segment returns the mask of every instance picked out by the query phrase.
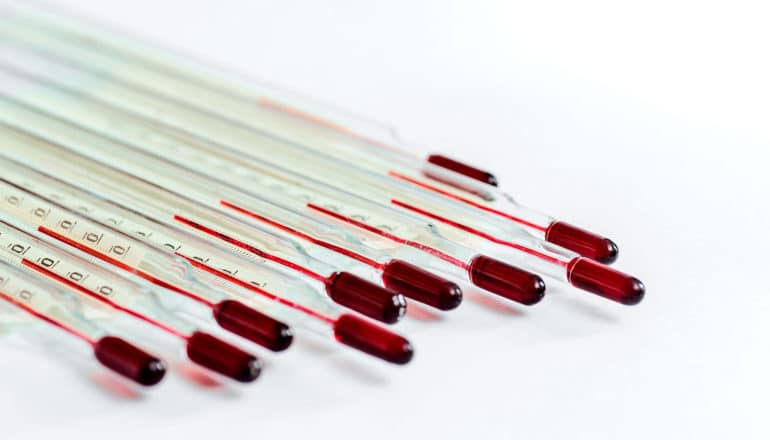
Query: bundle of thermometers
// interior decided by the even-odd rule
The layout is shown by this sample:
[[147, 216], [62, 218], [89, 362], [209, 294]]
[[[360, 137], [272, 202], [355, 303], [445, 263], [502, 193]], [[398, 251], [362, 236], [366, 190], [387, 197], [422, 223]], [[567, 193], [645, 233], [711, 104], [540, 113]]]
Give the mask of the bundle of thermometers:
[[165, 362], [145, 349], [143, 340], [111, 323], [123, 315], [167, 334], [180, 344], [190, 362], [242, 383], [256, 380], [262, 364], [243, 347], [280, 351], [291, 347], [295, 327], [391, 363], [406, 364], [414, 357], [410, 340], [387, 327], [403, 319], [408, 303], [445, 313], [462, 305], [462, 286], [530, 307], [543, 299], [547, 283], [571, 283], [575, 295], [585, 292], [627, 305], [638, 304], [645, 292], [640, 280], [609, 267], [619, 254], [616, 245], [607, 238], [521, 206], [499, 190], [494, 175], [443, 155], [417, 157], [371, 124], [262, 83], [242, 79], [84, 21], [14, 3], [0, 7], [0, 297], [8, 307], [86, 342], [102, 365], [144, 386], [158, 383], [165, 374]]

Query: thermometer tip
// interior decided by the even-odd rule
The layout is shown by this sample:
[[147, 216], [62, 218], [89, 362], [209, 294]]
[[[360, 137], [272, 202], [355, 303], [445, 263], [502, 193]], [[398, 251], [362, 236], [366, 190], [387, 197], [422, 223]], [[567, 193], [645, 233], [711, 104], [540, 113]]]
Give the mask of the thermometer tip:
[[94, 355], [101, 364], [121, 375], [145, 386], [151, 386], [160, 382], [166, 374], [165, 364], [158, 358], [117, 337], [105, 336], [94, 343]]
[[434, 155], [429, 156], [427, 160], [432, 164], [452, 171], [470, 178], [492, 186], [498, 186], [498, 182], [495, 176], [491, 173], [450, 158], [442, 155]]
[[605, 237], [605, 243], [606, 249], [603, 250], [601, 255], [597, 255], [596, 261], [605, 264], [610, 264], [614, 263], [617, 259], [619, 254], [619, 249], [615, 242]]
[[189, 338], [187, 344], [187, 353], [190, 360], [204, 367], [237, 381], [245, 383], [252, 382], [257, 379], [261, 371], [261, 364], [256, 357], [232, 345], [204, 332], [195, 332]]
[[334, 326], [335, 337], [339, 342], [391, 363], [402, 365], [409, 363], [413, 357], [414, 350], [410, 342], [401, 336], [373, 324], [363, 319], [348, 314], [344, 314], [338, 318]]
[[604, 264], [611, 264], [617, 260], [619, 252], [618, 246], [611, 240], [594, 233], [562, 221], [555, 221], [547, 227], [545, 238], [550, 242], [571, 250], [583, 256], [594, 260]]
[[391, 324], [400, 320], [406, 312], [406, 302], [403, 295], [354, 275], [346, 272], [336, 272], [327, 279], [326, 288], [329, 295], [335, 302], [340, 304], [379, 321]]
[[577, 257], [570, 264], [568, 277], [571, 284], [576, 287], [590, 292], [625, 305], [635, 305], [643, 300], [646, 289], [643, 283], [636, 278], [589, 259]]
[[400, 260], [392, 260], [385, 265], [382, 276], [383, 282], [386, 287], [402, 294], [407, 297], [442, 310], [450, 310], [459, 306], [462, 301], [462, 291], [458, 285], [410, 263]]
[[533, 305], [537, 303], [544, 297], [546, 286], [542, 278], [535, 274], [483, 255], [478, 255], [471, 262], [469, 269], [470, 280], [476, 286], [525, 305]]
[[293, 333], [290, 327], [283, 323], [235, 300], [226, 300], [217, 304], [214, 309], [214, 317], [221, 327], [273, 351], [281, 351], [286, 349], [293, 343]]

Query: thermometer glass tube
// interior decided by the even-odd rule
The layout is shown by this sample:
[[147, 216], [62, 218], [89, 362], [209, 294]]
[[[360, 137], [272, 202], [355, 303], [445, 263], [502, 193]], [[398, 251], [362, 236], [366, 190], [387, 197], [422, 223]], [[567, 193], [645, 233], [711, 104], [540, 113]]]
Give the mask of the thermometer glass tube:
[[[519, 294], [523, 297], [522, 302], [529, 303], [542, 297], [542, 282], [539, 278], [519, 269], [509, 267], [505, 271], [499, 270], [496, 278], [498, 287], [506, 287], [508, 291], [499, 291], [495, 293], [511, 296]], [[24, 119], [15, 120], [15, 124], [24, 126], [28, 128], [32, 119], [45, 119], [45, 122], [37, 122], [38, 134], [46, 134], [50, 137], [56, 137], [57, 142], [62, 142], [61, 137], [65, 131], [74, 132], [72, 127], [67, 130], [66, 125], [61, 122], [42, 117], [34, 111], [25, 110], [18, 105], [14, 106], [11, 102], [6, 100], [9, 106], [4, 114], [9, 117], [5, 120], [10, 121], [17, 116]], [[212, 194], [210, 187], [215, 183], [209, 182], [202, 184], [200, 176], [193, 175], [188, 178], [180, 178], [167, 172], [169, 165], [165, 165], [161, 168], [167, 171], [154, 175], [155, 179], [165, 179], [165, 184], [176, 188], [184, 181], [183, 193], [189, 196], [195, 184], [200, 186], [199, 191], [206, 191], [209, 198], [208, 202], [219, 208], [222, 193]], [[423, 259], [410, 262], [422, 265], [426, 252], [429, 257], [438, 253], [443, 257], [436, 260], [440, 261], [445, 260], [452, 264], [453, 269], [457, 268], [465, 273], [472, 272], [472, 262], [484, 260], [484, 257], [476, 258], [476, 254], [472, 250], [454, 246], [454, 251], [464, 252], [465, 261], [460, 261], [455, 257], [448, 257], [444, 251], [440, 253], [432, 248], [423, 244], [413, 243], [414, 247], [418, 249]], [[83, 141], [85, 134], [81, 130], [77, 136], [78, 140], [73, 142], [71, 135], [68, 142], [68, 148], [78, 149], [79, 152], [93, 152], [89, 146], [111, 144], [105, 140], [97, 141], [91, 136], [87, 142]], [[334, 228], [331, 233], [325, 233], [324, 238], [327, 242], [339, 241], [341, 236], [350, 236], [344, 229]], [[139, 165], [138, 172], [145, 173], [153, 171], [143, 159], [138, 162], [131, 164], [121, 159], [122, 164], [113, 164], [122, 167]], [[105, 153], [120, 148], [112, 143], [113, 147], [94, 148], [100, 152], [95, 160], [104, 159]], [[440, 293], [449, 291], [450, 300], [456, 290], [450, 284], [447, 288], [434, 290]], [[374, 238], [380, 247], [385, 240], [377, 234], [369, 234], [370, 240]], [[325, 224], [316, 222], [312, 225], [318, 225], [319, 229], [330, 230]], [[260, 203], [263, 207], [265, 202], [257, 202], [249, 198], [254, 203]], [[447, 286], [447, 283], [433, 283], [442, 286]], [[124, 119], [120, 124], [124, 126], [128, 119]], [[363, 248], [358, 248], [357, 251], [364, 252]], [[387, 245], [393, 248], [393, 242]], [[276, 210], [277, 208], [271, 205], [271, 209]], [[306, 210], [304, 203], [301, 209]], [[121, 157], [128, 153], [121, 153]], [[142, 178], [151, 178], [143, 175]], [[301, 216], [304, 220], [308, 217]], [[506, 266], [499, 264], [501, 268]], [[177, 170], [175, 174], [181, 173]], [[237, 193], [231, 189], [230, 192]], [[15, 107], [14, 111], [10, 106]], [[258, 209], [251, 212], [258, 212]], [[523, 286], [518, 287], [517, 283]], [[155, 180], [153, 183], [158, 184]]]
[[47, 323], [83, 341], [92, 348], [94, 357], [104, 366], [124, 377], [144, 386], [151, 386], [160, 382], [165, 375], [166, 369], [164, 362], [122, 338], [110, 334], [95, 323], [85, 318], [80, 310], [80, 303], [65, 291], [38, 279], [1, 258], [0, 259], [0, 300], [10, 304], [37, 319]]
[[[308, 240], [312, 243], [341, 253], [372, 269], [379, 274], [376, 278], [381, 279], [385, 286], [393, 289], [411, 298], [443, 310], [448, 310], [457, 307], [461, 299], [461, 291], [457, 285], [423, 270], [416, 266], [405, 261], [376, 261], [349, 250], [340, 252], [340, 248], [331, 243], [316, 239], [306, 234], [301, 234], [296, 230], [291, 230], [295, 235]], [[331, 277], [325, 276], [323, 280], [328, 283]], [[338, 279], [347, 275], [339, 275]], [[291, 246], [296, 249], [296, 244]], [[374, 293], [377, 289], [371, 289]], [[356, 281], [352, 279], [348, 282]]]
[[188, 358], [199, 365], [240, 382], [251, 382], [257, 378], [261, 369], [260, 363], [256, 357], [214, 336], [200, 330], [193, 324], [167, 311], [151, 291], [144, 286], [44, 242], [32, 232], [25, 232], [0, 219], [0, 248], [9, 254], [8, 261], [54, 282], [62, 288], [106, 305], [163, 331], [182, 341]]
[[[9, 144], [8, 151], [15, 149], [14, 158], [27, 157], [29, 163], [57, 165], [59, 175], [66, 174], [78, 182], [88, 181], [82, 186], [97, 188], [106, 193], [113, 188], [112, 197], [117, 193], [130, 193], [134, 196], [126, 203], [133, 207], [141, 206], [145, 214], [184, 225], [191, 231], [197, 232], [201, 229], [208, 231], [214, 229], [203, 224], [217, 224], [215, 238], [220, 242], [235, 246], [267, 262], [275, 263], [305, 277], [323, 284], [325, 292], [337, 302], [383, 322], [394, 323], [404, 315], [406, 305], [401, 295], [352, 274], [338, 271], [335, 267], [309, 255], [303, 248], [271, 235], [256, 231], [234, 220], [228, 220], [217, 213], [203, 208], [177, 195], [169, 193], [99, 164], [29, 137], [15, 137], [16, 142]], [[82, 173], [87, 165], [91, 173]], [[98, 182], [94, 182], [95, 176], [103, 176]], [[6, 138], [12, 135], [12, 131], [6, 131]], [[36, 144], [37, 148], [29, 148], [29, 144]], [[61, 161], [69, 156], [70, 161]]]
[[[467, 217], [461, 217], [466, 223], [476, 221], [478, 213], [463, 205], [456, 206], [454, 201], [442, 198], [430, 193], [425, 193], [419, 188], [385, 177], [363, 171], [317, 154], [302, 146], [289, 144], [228, 122], [218, 120], [152, 96], [146, 96], [119, 85], [113, 84], [97, 76], [51, 64], [48, 58], [36, 58], [28, 53], [22, 54], [14, 52], [12, 57], [16, 65], [25, 64], [28, 72], [47, 72], [45, 77], [69, 88], [69, 90], [84, 97], [98, 96], [109, 104], [140, 113], [149, 118], [169, 123], [180, 129], [189, 121], [198, 126], [210, 126], [211, 130], [195, 131], [194, 135], [216, 133], [227, 145], [245, 158], [259, 150], [263, 157], [270, 157], [270, 161], [261, 160], [265, 166], [278, 166], [305, 174], [322, 183], [354, 191], [358, 189], [356, 195], [366, 198], [380, 197], [376, 200], [383, 204], [391, 204], [389, 194], [373, 193], [372, 184], [386, 187], [391, 194], [406, 192], [424, 202], [443, 203], [457, 217], [466, 210]], [[493, 230], [497, 235], [508, 234], [529, 239], [529, 235], [519, 228], [507, 228]], [[104, 117], [99, 115], [102, 124], [106, 123]], [[114, 130], [116, 124], [110, 122], [110, 127]], [[91, 117], [90, 124], [95, 123]], [[306, 166], [300, 165], [307, 162]]]
[[23, 25], [8, 24], [9, 35], [44, 52], [47, 57], [58, 56], [78, 62], [119, 81], [138, 86], [197, 107], [207, 102], [207, 107], [230, 118], [357, 165], [407, 183], [460, 203], [501, 220], [510, 221], [552, 242], [604, 263], [611, 263], [617, 258], [618, 247], [609, 239], [528, 209], [515, 203], [511, 198], [495, 189], [496, 179], [489, 173], [442, 155], [432, 155], [419, 166], [414, 156], [391, 148], [371, 148], [383, 145], [377, 142], [371, 142], [338, 124], [330, 123], [318, 117], [251, 90], [247, 87], [239, 87], [237, 93], [229, 92], [214, 81], [198, 77], [188, 69], [180, 71], [178, 62], [173, 68], [150, 56], [135, 55], [100, 40], [88, 39], [55, 26], [48, 26], [34, 20], [26, 22], [22, 19]]
[[[451, 232], [441, 231], [456, 237], [460, 240], [465, 236], [465, 241], [483, 239], [492, 243], [510, 248], [521, 260], [516, 262], [521, 265], [535, 265], [535, 270], [555, 272], [557, 279], [565, 280], [578, 287], [624, 304], [635, 304], [643, 297], [644, 286], [636, 279], [619, 272], [593, 264], [565, 251], [560, 255], [549, 255], [549, 251], [558, 250], [556, 247], [541, 243], [526, 233], [520, 234], [517, 240], [502, 240], [481, 230], [468, 226], [463, 223], [436, 213], [437, 209], [434, 204], [431, 211], [413, 208], [421, 199], [408, 199], [413, 203], [404, 203], [403, 200], [390, 199], [391, 204], [425, 216], [450, 226]], [[474, 259], [472, 264], [466, 266], [474, 283], [490, 290], [508, 287], [505, 271], [511, 272], [509, 267], [499, 262], [479, 259]], [[204, 162], [200, 157], [189, 157], [185, 165], [199, 167], [193, 170], [200, 173], [214, 172], [222, 175], [235, 176], [239, 173], [231, 173], [233, 165], [248, 158], [246, 151], [241, 151], [241, 156], [233, 156], [230, 161], [231, 168], [223, 170], [213, 170], [212, 164], [217, 164], [216, 155], [209, 156]], [[542, 282], [532, 277], [524, 277], [526, 284], [531, 279], [529, 295], [517, 300], [528, 305], [535, 302], [542, 296]], [[366, 206], [366, 214], [352, 215], [345, 215], [343, 220], [352, 220], [345, 223], [354, 224], [363, 223], [358, 219], [371, 217], [374, 212], [384, 212], [377, 204], [358, 201]], [[307, 208], [326, 214], [340, 214], [336, 213], [323, 212], [323, 206], [317, 203], [294, 199], [294, 203], [302, 203], [297, 209]], [[183, 152], [192, 150], [187, 142], [188, 147], [177, 147], [173, 155], [178, 162], [183, 156]], [[139, 140], [133, 140], [138, 147], [152, 149], [146, 135]], [[350, 200], [343, 202], [338, 198], [327, 204], [338, 208], [344, 204], [351, 206]], [[78, 105], [78, 100], [62, 105], [69, 110], [65, 113], [71, 117], [73, 106]], [[282, 188], [278, 185], [262, 184], [272, 189], [271, 196], [281, 193], [275, 188]], [[304, 186], [304, 193], [294, 193], [295, 197], [307, 199], [308, 186]], [[303, 160], [295, 154], [287, 157], [289, 163]], [[280, 170], [274, 166], [264, 172], [276, 175]], [[87, 113], [95, 117], [101, 117], [105, 111]], [[434, 238], [436, 234], [425, 230], [423, 236]], [[328, 167], [325, 173], [343, 177], [344, 173], [329, 173]], [[53, 99], [47, 95], [45, 101], [50, 106]], [[120, 156], [121, 166], [126, 164], [125, 156]], [[219, 200], [224, 204], [233, 204], [228, 200]], [[271, 152], [276, 150], [274, 142], [271, 146]], [[253, 173], [247, 177], [253, 181], [254, 177]], [[157, 128], [152, 136], [158, 137]], [[590, 279], [591, 283], [580, 281]], [[271, 178], [263, 175], [263, 180]], [[260, 210], [250, 210], [250, 214]], [[298, 176], [293, 181], [301, 180]], [[372, 195], [372, 190], [365, 194]], [[287, 186], [284, 180], [283, 189]], [[46, 105], [41, 101], [39, 105]], [[220, 151], [219, 156], [225, 154]], [[253, 147], [258, 144], [249, 144]], [[416, 229], [410, 226], [411, 231]], [[122, 124], [127, 124], [123, 119]], [[83, 122], [82, 118], [77, 122]], [[253, 163], [259, 163], [256, 159]], [[392, 231], [392, 219], [390, 226]], [[392, 236], [397, 234], [388, 233]]]
[[[281, 309], [267, 308], [270, 314], [282, 314], [289, 320], [315, 332], [327, 334], [326, 328], [331, 328], [334, 337], [340, 342], [367, 353], [394, 363], [406, 363], [411, 357], [412, 347], [404, 338], [386, 331], [352, 315], [342, 313], [332, 306], [316, 298], [310, 289], [280, 273], [264, 268], [256, 269], [252, 260], [243, 257], [239, 258], [211, 244], [152, 222], [126, 209], [99, 199], [70, 185], [30, 169], [18, 162], [0, 158], [0, 163], [7, 171], [1, 180], [12, 189], [24, 190], [26, 194], [44, 195], [51, 202], [48, 208], [30, 207], [35, 212], [49, 212], [51, 206], [66, 206], [108, 228], [130, 234], [148, 244], [155, 244], [158, 248], [170, 250], [190, 263], [199, 279], [211, 275], [214, 279], [213, 285], [222, 289], [222, 282], [235, 285], [253, 295], [260, 295], [280, 305]], [[279, 296], [266, 290], [279, 288], [285, 296]], [[10, 196], [13, 201], [23, 198], [23, 193]], [[285, 314], [286, 308], [298, 312], [293, 314]], [[253, 297], [243, 297], [249, 303], [253, 302]], [[278, 339], [274, 342], [280, 346], [282, 339]]]
[[113, 233], [73, 212], [61, 209], [41, 198], [7, 184], [0, 184], [3, 193], [0, 199], [0, 210], [36, 229], [43, 234], [56, 240], [59, 244], [79, 251], [117, 269], [142, 278], [162, 288], [169, 294], [178, 294], [200, 304], [204, 308], [209, 309], [219, 326], [251, 341], [276, 351], [286, 349], [292, 341], [292, 333], [289, 327], [269, 316], [228, 297], [225, 293], [206, 286], [191, 277], [189, 266], [180, 259], [158, 252], [122, 234]]
[[[103, 31], [95, 41], [84, 30], [84, 23], [67, 25], [65, 17], [42, 17], [28, 11], [17, 11], [13, 13], [9, 11], [5, 22], [11, 30], [16, 24], [27, 38], [35, 39], [40, 44], [60, 52], [75, 53], [92, 65], [105, 69], [119, 69], [127, 74], [154, 78], [150, 86], [168, 84], [169, 80], [177, 81], [173, 88], [193, 92], [193, 98], [206, 98], [214, 102], [227, 98], [235, 100], [229, 103], [230, 107], [241, 103], [253, 112], [262, 108], [279, 112], [275, 114], [268, 113], [258, 120], [267, 119], [271, 126], [280, 125], [280, 121], [270, 119], [286, 115], [298, 117], [301, 121], [293, 121], [284, 129], [315, 135], [314, 142], [354, 143], [366, 146], [373, 150], [369, 154], [380, 155], [389, 160], [415, 162], [419, 157], [404, 150], [393, 147], [387, 143], [397, 137], [393, 129], [348, 115], [338, 110], [263, 83], [260, 91], [255, 91], [257, 84], [239, 86], [236, 81], [227, 81], [220, 78], [206, 78], [204, 73], [196, 74], [196, 70], [206, 70], [201, 66], [193, 66], [184, 60], [173, 61], [168, 54], [153, 57], [151, 46], [143, 48], [130, 42], [121, 44], [118, 36]], [[496, 178], [491, 173], [436, 153], [428, 157], [425, 162], [433, 163], [491, 185], [496, 185]], [[342, 125], [358, 125], [357, 130], [371, 133], [363, 135]], [[91, 36], [100, 31], [91, 27], [90, 32]], [[372, 139], [384, 135], [387, 141]], [[377, 136], [372, 136], [371, 131], [383, 132]], [[317, 117], [311, 111], [324, 114]], [[284, 102], [292, 102], [293, 107]]]

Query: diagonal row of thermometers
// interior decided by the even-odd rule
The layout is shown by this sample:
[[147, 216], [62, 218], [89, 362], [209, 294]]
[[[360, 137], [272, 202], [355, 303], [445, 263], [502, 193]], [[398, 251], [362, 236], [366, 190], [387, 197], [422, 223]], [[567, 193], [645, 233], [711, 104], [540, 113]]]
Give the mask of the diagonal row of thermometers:
[[189, 313], [275, 352], [288, 348], [293, 340], [289, 324], [331, 337], [345, 345], [398, 365], [412, 359], [412, 344], [371, 320], [392, 324], [405, 316], [406, 298], [445, 311], [459, 307], [463, 297], [458, 283], [471, 283], [487, 293], [531, 306], [541, 300], [547, 287], [540, 275], [629, 306], [638, 303], [645, 293], [641, 281], [605, 265], [615, 259], [618, 250], [612, 241], [517, 205], [496, 189], [493, 175], [436, 154], [424, 161], [285, 103], [284, 98], [144, 46], [67, 19], [13, 7], [0, 16], [0, 276], [0, 298], [90, 343], [102, 364], [144, 385], [157, 383], [165, 372], [162, 361], [103, 329], [82, 310], [99, 304], [169, 333], [184, 344], [190, 361], [244, 383], [255, 379], [261, 370], [255, 356], [198, 328], [184, 317]]

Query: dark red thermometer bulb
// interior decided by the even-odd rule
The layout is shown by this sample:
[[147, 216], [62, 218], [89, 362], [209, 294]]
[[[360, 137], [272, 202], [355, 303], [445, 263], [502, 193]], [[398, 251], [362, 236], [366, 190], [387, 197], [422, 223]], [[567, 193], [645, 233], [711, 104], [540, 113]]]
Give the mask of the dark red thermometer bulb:
[[151, 386], [160, 382], [165, 375], [166, 371], [164, 363], [156, 357], [145, 352], [120, 338], [112, 336], [104, 336], [93, 344], [94, 355], [101, 364], [123, 376], [145, 386]]
[[269, 225], [297, 237], [346, 256], [381, 271], [383, 283], [386, 287], [407, 297], [442, 310], [450, 310], [459, 306], [462, 300], [462, 292], [458, 285], [452, 282], [404, 261], [393, 259], [386, 263], [381, 263], [358, 253], [317, 238], [230, 202], [222, 200], [220, 204], [250, 218]]
[[403, 296], [350, 273], [344, 272], [336, 272], [325, 280], [327, 293], [335, 302], [344, 305], [365, 315], [385, 323], [392, 324], [398, 322], [404, 315], [406, 311], [406, 302]]
[[577, 227], [565, 222], [555, 221], [549, 225], [545, 233], [545, 239], [550, 242], [571, 250], [583, 256], [597, 261], [604, 264], [611, 264], [617, 260], [619, 252], [617, 245], [611, 240], [581, 228]]
[[646, 290], [644, 284], [636, 278], [586, 258], [578, 257], [570, 262], [568, 268], [568, 280], [574, 286], [625, 305], [634, 305], [639, 303], [643, 298]]
[[365, 320], [351, 315], [341, 315], [334, 325], [335, 338], [342, 343], [391, 363], [403, 365], [411, 361], [414, 351], [410, 342], [402, 337]]
[[498, 182], [495, 176], [491, 173], [450, 158], [442, 155], [434, 155], [429, 156], [427, 160], [430, 163], [457, 173], [489, 185], [497, 187], [498, 186]]
[[223, 328], [273, 351], [284, 351], [293, 343], [293, 333], [291, 328], [282, 322], [260, 312], [235, 300], [227, 300], [217, 303], [213, 309], [213, 314], [218, 324]]
[[539, 302], [544, 297], [546, 286], [542, 278], [535, 274], [515, 267], [503, 262], [480, 254], [474, 258], [469, 267], [471, 281], [476, 285], [484, 289], [525, 305], [533, 305]]
[[187, 354], [190, 360], [213, 371], [240, 382], [251, 382], [257, 379], [261, 371], [261, 364], [256, 357], [207, 333], [201, 332], [195, 332], [187, 339]]
[[408, 262], [394, 259], [385, 264], [382, 271], [382, 278], [384, 285], [388, 288], [403, 294], [407, 297], [432, 306], [440, 310], [450, 310], [456, 308], [461, 304], [463, 295], [462, 291], [456, 283], [447, 280]]

